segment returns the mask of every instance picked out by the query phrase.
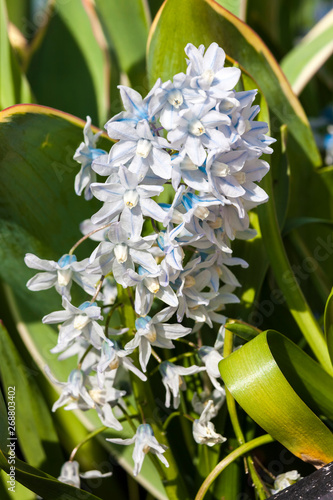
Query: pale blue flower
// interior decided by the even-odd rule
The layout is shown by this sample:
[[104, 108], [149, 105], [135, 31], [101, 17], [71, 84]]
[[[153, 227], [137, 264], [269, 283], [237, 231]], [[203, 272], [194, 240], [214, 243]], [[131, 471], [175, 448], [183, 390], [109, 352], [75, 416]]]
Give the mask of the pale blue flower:
[[118, 86], [125, 111], [119, 113], [109, 120], [105, 126], [106, 129], [110, 137], [113, 138], [113, 132], [116, 128], [118, 122], [127, 122], [134, 128], [140, 120], [150, 120], [151, 116], [149, 114], [148, 109], [150, 101], [155, 91], [161, 85], [161, 80], [158, 78], [154, 86], [145, 98], [143, 99], [140, 93], [128, 87], [121, 85]]
[[159, 266], [159, 273], [150, 273], [145, 269], [139, 265], [138, 273], [130, 269], [128, 271], [128, 286], [136, 286], [135, 301], [135, 310], [137, 314], [144, 316], [148, 314], [150, 310], [155, 297], [172, 307], [176, 307], [178, 304], [178, 300], [175, 293], [169, 285], [163, 281], [162, 271]]
[[86, 270], [95, 273], [99, 271], [104, 276], [108, 274], [112, 271], [115, 281], [125, 287], [127, 287], [126, 276], [128, 269], [134, 269], [134, 263], [140, 265], [146, 269], [151, 273], [158, 273], [159, 269], [154, 258], [148, 251], [156, 239], [157, 235], [148, 236], [144, 238], [138, 237], [133, 239], [131, 233], [127, 230], [131, 228], [120, 222], [115, 222], [110, 225], [108, 233], [108, 241], [101, 242], [94, 251], [89, 259], [91, 263]]
[[89, 294], [93, 296], [96, 290], [94, 285], [98, 280], [100, 276], [92, 276], [85, 272], [90, 260], [85, 258], [82, 262], [77, 262], [76, 256], [67, 254], [63, 255], [57, 262], [50, 260], [44, 260], [32, 254], [26, 253], [24, 260], [26, 265], [30, 268], [39, 270], [44, 272], [39, 273], [29, 280], [26, 285], [29, 290], [38, 291], [48, 289], [54, 287], [58, 293], [70, 300], [70, 291], [73, 280]]
[[136, 320], [135, 324], [137, 331], [134, 338], [125, 345], [125, 350], [132, 351], [139, 346], [139, 359], [142, 370], [145, 372], [151, 355], [151, 345], [166, 349], [170, 349], [174, 348], [173, 340], [187, 335], [191, 333], [191, 328], [187, 328], [179, 324], [174, 324], [164, 323], [172, 317], [175, 312], [176, 308], [172, 307], [167, 307], [152, 317], [149, 316], [141, 317]]
[[211, 415], [214, 404], [213, 400], [209, 400], [200, 417], [193, 422], [193, 437], [197, 444], [205, 444], [211, 447], [216, 444], [220, 444], [226, 441], [226, 438], [220, 434], [216, 433], [214, 424], [209, 420], [213, 417]]
[[104, 150], [98, 149], [96, 147], [96, 143], [103, 131], [100, 131], [94, 135], [91, 128], [91, 118], [87, 115], [87, 121], [84, 128], [84, 142], [82, 142], [76, 151], [73, 158], [79, 163], [81, 164], [81, 168], [75, 179], [75, 191], [77, 195], [81, 195], [83, 190], [85, 190], [84, 195], [86, 200], [90, 200], [93, 196], [90, 188], [90, 184], [96, 181], [96, 173], [91, 169], [91, 165], [94, 160], [99, 157], [106, 154]]
[[85, 302], [78, 307], [73, 306], [64, 296], [62, 302], [64, 310], [53, 312], [43, 317], [42, 322], [48, 324], [56, 324], [63, 323], [59, 331], [58, 344], [51, 352], [59, 352], [67, 348], [74, 342], [77, 337], [82, 336], [91, 343], [95, 348], [100, 349], [102, 340], [105, 340], [104, 330], [97, 322], [97, 320], [102, 320], [101, 309], [95, 303]]
[[225, 97], [226, 93], [235, 87], [241, 75], [241, 71], [237, 68], [224, 68], [225, 56], [223, 49], [219, 47], [217, 43], [212, 43], [204, 53], [205, 48], [202, 44], [198, 49], [190, 43], [185, 47], [185, 52], [189, 59], [188, 62], [187, 73], [191, 78], [191, 87], [202, 89], [211, 97], [219, 99]]
[[121, 122], [114, 124], [113, 137], [120, 140], [110, 149], [109, 162], [110, 166], [118, 166], [130, 162], [128, 169], [138, 175], [139, 179], [143, 181], [150, 167], [155, 175], [164, 179], [171, 179], [171, 162], [169, 154], [164, 150], [170, 147], [168, 141], [162, 137], [154, 136], [151, 131], [149, 124], [146, 120], [141, 120], [137, 125], [135, 129], [126, 122]]
[[[105, 376], [105, 372], [112, 371], [116, 372], [119, 367], [123, 367], [125, 370], [129, 370], [141, 379], [141, 380], [146, 381], [147, 377], [135, 366], [131, 358], [128, 357], [130, 353], [125, 350], [120, 348], [119, 344], [117, 342], [113, 342], [109, 339], [106, 339], [102, 344], [100, 358], [96, 367], [97, 369], [97, 377], [100, 389], [104, 386]], [[125, 329], [126, 332], [129, 329]]]
[[162, 382], [166, 389], [166, 393], [165, 406], [169, 409], [171, 402], [171, 393], [173, 397], [173, 406], [176, 410], [179, 406], [180, 402], [180, 390], [186, 390], [186, 384], [183, 376], [191, 375], [205, 370], [205, 368], [194, 365], [186, 368], [181, 366], [176, 365], [167, 361], [163, 361], [159, 366], [159, 370], [162, 376]]
[[179, 120], [176, 129], [172, 130], [167, 135], [172, 147], [176, 149], [183, 147], [193, 163], [199, 166], [203, 164], [206, 158], [206, 152], [205, 148], [212, 149], [219, 148], [226, 150], [230, 150], [230, 142], [223, 133], [215, 128], [223, 124], [230, 125], [230, 118], [226, 115], [219, 112], [213, 109], [214, 104], [210, 99], [208, 102], [203, 104], [197, 104], [188, 109], [183, 110], [179, 114]]
[[116, 438], [106, 438], [107, 441], [121, 445], [126, 445], [135, 444], [135, 445], [132, 457], [134, 461], [134, 466], [133, 475], [136, 476], [140, 473], [145, 456], [149, 451], [157, 456], [162, 463], [167, 467], [169, 467], [169, 465], [163, 454], [167, 448], [163, 445], [159, 444], [155, 437], [152, 429], [149, 424], [142, 424], [138, 426], [136, 433], [133, 438], [126, 439]]
[[61, 482], [75, 487], [80, 488], [80, 478], [86, 479], [95, 478], [99, 478], [110, 477], [112, 474], [112, 472], [102, 473], [97, 470], [91, 470], [84, 473], [79, 473], [79, 462], [75, 461], [67, 461], [62, 465], [60, 475], [57, 479]]
[[91, 188], [95, 197], [100, 200], [105, 202], [103, 206], [91, 219], [94, 224], [109, 222], [117, 215], [126, 210], [132, 221], [132, 225], [142, 227], [143, 221], [143, 215], [150, 217], [162, 222], [165, 216], [164, 211], [159, 206], [151, 197], [156, 196], [163, 191], [163, 187], [141, 184], [138, 176], [130, 171], [124, 166], [119, 166], [119, 183], [96, 183], [92, 184]]

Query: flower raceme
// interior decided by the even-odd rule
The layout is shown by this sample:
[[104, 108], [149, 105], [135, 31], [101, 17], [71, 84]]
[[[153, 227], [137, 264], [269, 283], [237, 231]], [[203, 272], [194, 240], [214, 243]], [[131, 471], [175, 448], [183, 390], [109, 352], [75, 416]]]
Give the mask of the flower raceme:
[[[222, 334], [227, 304], [240, 301], [233, 292], [241, 285], [229, 266], [248, 266], [243, 259], [232, 256], [231, 242], [236, 238], [247, 239], [253, 237], [255, 232], [249, 227], [248, 211], [269, 198], [258, 183], [269, 170], [269, 164], [260, 158], [263, 153], [270, 154], [274, 139], [267, 136], [268, 124], [255, 120], [260, 108], [254, 103], [256, 91], [234, 91], [241, 74], [239, 68], [224, 68], [225, 53], [215, 42], [207, 48], [186, 45], [187, 71], [166, 82], [159, 79], [145, 98], [134, 90], [124, 86], [119, 86], [124, 110], [107, 122], [106, 129], [111, 139], [117, 141], [108, 152], [96, 147], [100, 133], [93, 135], [89, 116], [84, 130], [84, 139], [73, 157], [82, 165], [75, 179], [75, 192], [88, 200], [94, 197], [102, 202], [101, 208], [81, 225], [82, 232], [98, 244], [91, 255], [79, 263], [71, 253], [61, 257], [58, 262], [42, 260], [30, 253], [25, 256], [27, 266], [41, 271], [26, 284], [30, 290], [44, 290], [54, 286], [62, 298], [63, 310], [50, 313], [43, 318], [44, 323], [60, 324], [58, 342], [51, 352], [60, 353], [60, 359], [78, 355], [77, 367], [70, 374], [67, 383], [56, 381], [47, 368], [48, 376], [63, 389], [54, 410], [65, 404], [67, 409], [95, 409], [102, 423], [117, 431], [122, 427], [112, 409], [126, 414], [130, 418], [126, 397], [131, 392], [130, 375], [148, 384], [150, 376], [158, 376], [166, 391], [165, 405], [177, 409], [186, 388], [185, 377], [195, 376], [197, 381], [202, 379], [202, 389], [197, 397], [203, 394], [208, 402], [204, 409], [194, 404], [193, 436], [196, 443], [211, 446], [223, 443], [225, 438], [218, 434], [210, 420], [215, 416], [224, 399], [224, 391], [217, 367], [223, 342]], [[157, 442], [152, 429], [143, 419], [132, 439], [113, 438], [108, 441], [119, 444], [134, 444], [134, 475], [139, 474], [145, 456], [150, 450], [167, 466], [164, 456], [165, 446]], [[123, 307], [124, 294], [132, 304], [136, 318], [135, 325], [121, 324], [117, 310]], [[93, 298], [76, 307], [70, 302], [72, 281]], [[173, 349], [177, 340], [187, 344], [189, 351], [173, 358], [160, 359]], [[211, 345], [202, 346], [201, 329], [219, 329]], [[118, 373], [127, 378], [126, 391], [118, 389]], [[185, 367], [178, 363], [184, 355], [191, 361]], [[153, 357], [160, 367], [149, 372]], [[214, 406], [214, 391], [222, 401]], [[104, 182], [96, 176], [106, 177]]]

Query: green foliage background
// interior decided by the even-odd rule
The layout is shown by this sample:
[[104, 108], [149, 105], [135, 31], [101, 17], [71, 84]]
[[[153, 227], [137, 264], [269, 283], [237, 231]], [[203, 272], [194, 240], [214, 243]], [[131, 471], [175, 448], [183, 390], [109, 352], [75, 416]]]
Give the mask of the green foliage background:
[[[100, 424], [94, 414], [69, 414], [62, 410], [53, 415], [50, 410], [57, 393], [42, 373], [46, 362], [60, 380], [65, 380], [72, 363], [60, 363], [48, 352], [55, 342], [56, 331], [40, 322], [41, 316], [58, 308], [58, 297], [51, 290], [37, 297], [24, 287], [31, 274], [22, 261], [26, 251], [55, 261], [81, 236], [77, 225], [97, 208], [96, 200], [89, 204], [74, 195], [73, 186], [77, 165], [71, 158], [82, 137], [83, 122], [89, 114], [95, 126], [103, 127], [108, 118], [122, 109], [117, 85], [126, 83], [145, 96], [159, 75], [165, 80], [185, 68], [184, 46], [189, 42], [195, 44], [217, 42], [227, 53], [227, 65], [237, 64], [243, 71], [240, 89], [258, 88], [262, 119], [270, 122], [272, 134], [276, 139], [270, 174], [261, 184], [270, 195], [270, 203], [253, 212], [250, 220], [259, 233], [253, 241], [237, 241], [233, 250], [251, 264], [236, 275], [242, 284], [241, 303], [229, 307], [226, 314], [234, 320], [229, 330], [247, 343], [220, 364], [222, 377], [229, 390], [228, 404], [216, 423], [217, 430], [228, 437], [228, 447], [201, 450], [189, 446], [186, 438], [191, 432], [190, 422], [173, 421], [166, 434], [175, 457], [173, 482], [163, 484], [148, 456], [137, 484], [132, 477], [131, 450], [109, 445], [104, 438], [113, 435], [110, 431], [89, 441], [77, 455], [82, 468], [108, 470], [113, 463], [113, 476], [97, 486], [95, 481], [87, 481], [85, 498], [109, 498], [140, 499], [193, 498], [208, 473], [233, 450], [266, 430], [277, 442], [263, 447], [254, 456], [246, 455], [255, 490], [248, 485], [241, 460], [235, 461], [219, 475], [206, 498], [235, 500], [242, 491], [254, 498], [268, 498], [267, 491], [258, 478], [256, 456], [267, 466], [287, 449], [296, 455], [290, 465], [308, 475], [314, 468], [304, 462], [333, 460], [332, 405], [333, 300], [330, 294], [333, 278], [332, 205], [333, 187], [333, 166], [325, 164], [324, 137], [328, 123], [333, 123], [333, 14], [331, 1], [302, 0], [216, 0], [167, 0], [161, 10], [161, 0], [0, 0], [0, 199], [1, 315], [0, 344], [1, 410], [0, 449], [6, 451], [6, 399], [8, 386], [16, 386], [18, 452], [16, 493], [7, 491], [7, 457], [0, 455], [0, 495], [2, 499], [33, 500], [37, 493], [44, 498], [76, 498], [76, 489], [54, 481], [72, 449]], [[104, 135], [99, 146], [108, 149], [112, 143]], [[263, 372], [265, 364], [274, 367], [268, 378]], [[131, 429], [125, 422], [123, 436], [131, 436]], [[258, 333], [272, 328], [284, 334], [287, 339], [274, 332]], [[208, 330], [203, 334], [210, 340], [217, 334]], [[152, 384], [152, 393], [157, 397], [159, 389]], [[308, 118], [315, 127], [316, 143]], [[160, 408], [162, 424], [167, 417]], [[189, 385], [188, 401], [194, 388]], [[235, 399], [240, 405], [237, 417]]]

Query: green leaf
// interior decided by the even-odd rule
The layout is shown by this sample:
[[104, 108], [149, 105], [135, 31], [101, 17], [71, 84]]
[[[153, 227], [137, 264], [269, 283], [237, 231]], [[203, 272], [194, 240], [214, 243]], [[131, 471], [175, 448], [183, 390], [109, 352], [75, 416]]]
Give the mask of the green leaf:
[[333, 221], [328, 219], [322, 219], [315, 217], [295, 217], [287, 220], [283, 230], [283, 236], [285, 236], [295, 229], [296, 229], [308, 224], [322, 224], [326, 225], [330, 227], [333, 225]]
[[151, 84], [159, 77], [165, 80], [170, 78], [179, 71], [184, 71], [186, 67], [184, 52], [185, 45], [190, 42], [197, 46], [202, 43], [206, 46], [215, 41], [226, 51], [227, 55], [246, 69], [258, 83], [271, 108], [281, 122], [287, 125], [289, 130], [314, 164], [321, 164], [321, 160], [310, 128], [304, 111], [289, 85], [280, 67], [267, 47], [253, 30], [225, 9], [212, 0], [193, 0], [189, 2], [180, 2], [176, 0], [167, 0], [153, 22], [149, 37], [148, 48], [148, 73]]
[[225, 328], [242, 339], [248, 342], [260, 334], [260, 330], [250, 325], [237, 320], [228, 320], [225, 326]]
[[101, 126], [106, 122], [110, 105], [109, 96], [110, 62], [95, 36], [100, 28], [99, 23], [92, 25], [81, 0], [68, 0], [64, 2], [56, 2], [55, 10], [51, 15], [49, 24], [43, 37], [33, 55], [27, 72], [29, 80], [38, 101], [41, 104], [55, 107], [74, 114], [83, 119], [88, 115]]
[[220, 362], [219, 367], [222, 378], [231, 394], [247, 413], [267, 432], [298, 457], [316, 466], [320, 466], [333, 460], [333, 434], [314, 413], [314, 411], [329, 418], [333, 417], [333, 401], [331, 395], [333, 379], [312, 359], [288, 339], [277, 332], [267, 331], [262, 333], [226, 358]]
[[[79, 498], [83, 500], [101, 500], [100, 498], [88, 492], [60, 482], [55, 478], [35, 468], [16, 458], [15, 459], [15, 480], [19, 482], [37, 494], [49, 500], [77, 500]], [[8, 462], [7, 456], [0, 449], [0, 468], [9, 474], [11, 465]]]
[[32, 103], [32, 95], [26, 77], [22, 74], [9, 41], [7, 31], [7, 13], [5, 0], [0, 0], [0, 109], [8, 107], [21, 102]]
[[[34, 105], [20, 105], [8, 109], [0, 113], [0, 139], [1, 143], [0, 160], [1, 177], [0, 194], [0, 254], [2, 261], [0, 276], [5, 282], [10, 283], [17, 293], [23, 295], [27, 305], [40, 316], [59, 306], [59, 295], [49, 290], [36, 300], [35, 292], [26, 291], [25, 282], [36, 273], [26, 267], [23, 260], [26, 252], [31, 252], [42, 258], [57, 260], [82, 236], [79, 229], [80, 221], [90, 217], [101, 205], [96, 199], [88, 203], [81, 197], [76, 196], [74, 190], [74, 178], [80, 167], [72, 158], [77, 147], [82, 142], [84, 122], [76, 117], [45, 107]], [[101, 148], [109, 149], [111, 142], [104, 137], [98, 144]], [[85, 252], [92, 250], [93, 246], [90, 242], [84, 244]]]
[[[10, 308], [22, 339], [37, 365], [42, 369], [47, 363], [56, 377], [62, 381], [66, 381], [73, 366], [73, 359], [60, 362], [49, 351], [56, 343], [56, 333], [54, 329], [41, 323], [41, 317], [52, 310], [58, 310], [61, 302], [59, 295], [50, 291], [37, 294], [26, 289], [25, 282], [36, 273], [26, 267], [23, 260], [25, 252], [32, 252], [43, 258], [58, 260], [61, 255], [68, 252], [74, 243], [80, 238], [79, 223], [88, 218], [101, 207], [97, 200], [87, 202], [74, 194], [74, 178], [79, 169], [79, 165], [71, 159], [82, 138], [83, 121], [75, 117], [50, 108], [34, 105], [17, 106], [0, 113], [0, 140], [2, 145], [0, 155], [0, 166], [2, 174], [0, 188], [0, 256], [2, 260], [0, 275], [15, 291], [16, 296], [10, 298]], [[138, 481], [159, 500], [166, 499], [163, 485], [149, 457], [147, 457]], [[130, 474], [133, 469], [132, 448], [107, 444], [104, 436], [99, 438], [103, 445]], [[80, 413], [80, 420], [90, 432], [101, 425], [95, 412]], [[95, 245], [91, 241], [83, 244], [84, 254], [79, 246], [77, 254], [79, 259], [90, 254]], [[97, 145], [107, 151], [112, 143], [106, 136]], [[133, 432], [125, 422], [123, 437], [132, 437]], [[73, 287], [73, 296], [76, 291]]]
[[1, 358], [0, 373], [5, 392], [12, 387], [11, 398], [7, 397], [8, 401], [14, 401], [15, 407], [15, 420], [16, 434], [18, 438], [20, 447], [26, 459], [31, 465], [45, 468], [51, 472], [57, 473], [64, 460], [62, 452], [58, 442], [58, 437], [53, 425], [50, 410], [47, 405], [35, 378], [35, 373], [30, 370], [18, 353], [6, 329], [0, 324], [0, 346]]
[[216, 4], [217, 3], [229, 11], [243, 21], [245, 21], [246, 15], [247, 4], [247, 0], [236, 0], [232, 1], [228, 0], [216, 0]]
[[293, 89], [296, 95], [299, 95], [307, 84], [331, 55], [333, 52], [333, 42], [332, 38], [333, 24], [333, 8], [329, 13], [324, 16], [310, 32], [285, 56], [281, 62], [281, 66]]
[[147, 93], [145, 58], [146, 54], [146, 45], [150, 23], [150, 15], [145, 0], [128, 0], [125, 2], [120, 2], [116, 0], [95, 0], [96, 9], [101, 21], [110, 48], [115, 50], [118, 58], [121, 70], [126, 73], [130, 80], [133, 88], [142, 93]]
[[324, 318], [324, 323], [326, 340], [328, 347], [329, 352], [332, 363], [333, 365], [333, 288], [328, 298], [325, 309]]

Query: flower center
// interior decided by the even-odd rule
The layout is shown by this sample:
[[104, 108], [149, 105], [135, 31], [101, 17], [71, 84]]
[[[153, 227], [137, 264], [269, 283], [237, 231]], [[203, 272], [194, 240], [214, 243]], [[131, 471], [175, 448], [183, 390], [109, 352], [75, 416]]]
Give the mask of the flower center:
[[72, 273], [71, 269], [66, 269], [68, 270], [59, 270], [57, 271], [58, 281], [59, 286], [64, 287], [66, 287], [69, 283], [71, 279], [72, 275]]
[[127, 245], [123, 244], [117, 244], [114, 249], [114, 253], [118, 263], [122, 263], [126, 262], [128, 255], [128, 249]]
[[145, 336], [150, 343], [151, 341], [151, 343], [156, 341], [157, 336], [155, 327], [152, 325], [149, 326], [149, 331]]
[[194, 210], [194, 215], [200, 219], [201, 220], [203, 220], [207, 218], [209, 214], [209, 209], [206, 207], [201, 206], [197, 205]]
[[74, 329], [79, 330], [81, 330], [89, 323], [90, 319], [87, 315], [76, 315], [74, 319]]
[[230, 173], [230, 169], [227, 164], [221, 162], [215, 161], [212, 166], [211, 171], [213, 175], [220, 177], [225, 177], [229, 175]]
[[238, 172], [234, 174], [235, 179], [240, 183], [238, 184], [244, 184], [246, 181], [246, 173], [244, 172]]
[[192, 276], [191, 275], [187, 275], [185, 278], [184, 283], [184, 287], [187, 288], [194, 286], [195, 286], [196, 282], [195, 278]]
[[131, 209], [135, 207], [137, 204], [139, 200], [139, 195], [136, 190], [127, 190], [124, 194], [123, 200], [124, 198], [125, 205]]
[[118, 356], [115, 356], [115, 357], [111, 362], [109, 365], [110, 370], [114, 370], [118, 368], [119, 366], [119, 360]]
[[89, 389], [89, 394], [93, 400], [95, 402], [98, 404], [103, 405], [106, 403], [105, 398], [105, 390], [103, 389], [91, 389], [90, 391]]
[[180, 90], [178, 89], [173, 89], [168, 93], [168, 97], [167, 99], [169, 103], [177, 109], [183, 104], [183, 96]]
[[215, 74], [213, 70], [211, 69], [206, 69], [201, 75], [201, 77], [207, 85], [211, 85], [212, 82], [214, 78]]
[[205, 128], [202, 123], [197, 119], [193, 119], [189, 124], [189, 132], [194, 135], [196, 136], [200, 136], [205, 133]]
[[210, 221], [208, 222], [209, 226], [213, 229], [218, 229], [222, 227], [222, 222], [223, 222], [221, 217], [216, 217], [216, 220], [214, 221]]
[[198, 170], [199, 167], [193, 163], [189, 157], [187, 155], [181, 163], [180, 166], [181, 171], [182, 170]]
[[145, 284], [149, 291], [154, 294], [158, 292], [160, 288], [159, 282], [157, 278], [151, 277], [146, 277], [145, 280]]
[[136, 153], [139, 156], [143, 158], [147, 158], [151, 150], [152, 146], [151, 141], [150, 141], [146, 139], [140, 139], [137, 144]]

